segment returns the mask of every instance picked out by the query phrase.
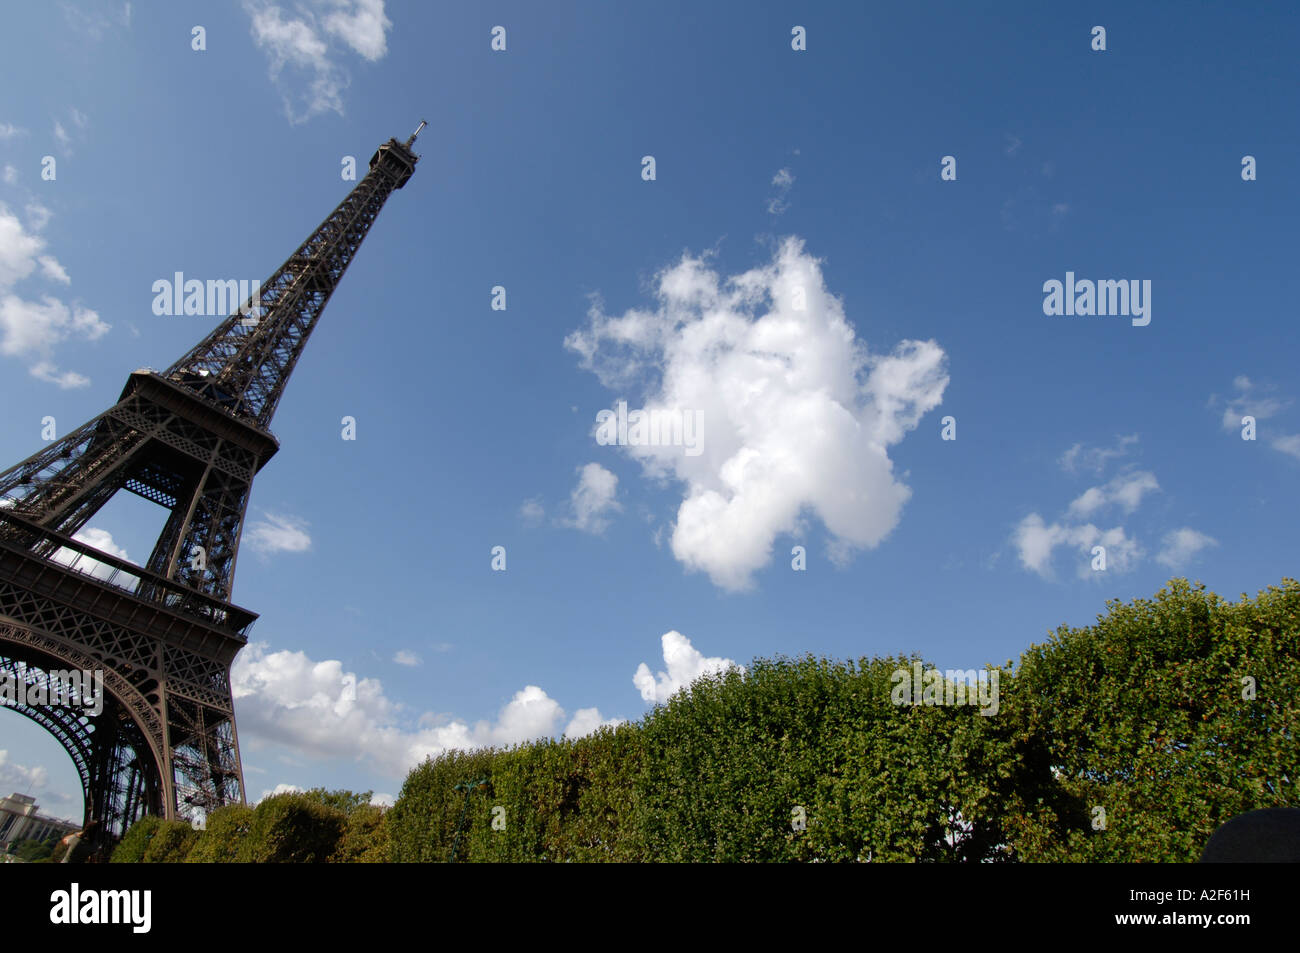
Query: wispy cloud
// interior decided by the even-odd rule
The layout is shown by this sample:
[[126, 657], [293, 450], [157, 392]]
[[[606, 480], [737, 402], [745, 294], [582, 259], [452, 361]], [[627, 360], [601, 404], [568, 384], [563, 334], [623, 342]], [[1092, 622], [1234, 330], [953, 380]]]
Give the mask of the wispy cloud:
[[268, 555], [279, 552], [305, 552], [311, 548], [311, 538], [307, 530], [308, 524], [303, 520], [290, 516], [267, 513], [266, 518], [250, 525], [244, 535], [245, 541], [257, 552]]
[[1074, 473], [1084, 470], [1099, 474], [1105, 470], [1111, 460], [1122, 458], [1129, 453], [1129, 448], [1138, 443], [1140, 437], [1136, 434], [1118, 437], [1115, 446], [1110, 448], [1088, 447], [1081, 443], [1074, 444], [1059, 459], [1060, 466], [1067, 472]]
[[393, 23], [386, 17], [384, 0], [303, 0], [287, 15], [278, 5], [262, 0], [245, 0], [244, 7], [251, 20], [251, 31], [255, 44], [268, 55], [271, 79], [281, 93], [287, 117], [295, 125], [327, 111], [344, 115], [343, 93], [350, 81], [347, 71], [340, 63], [341, 55], [349, 51], [370, 62], [381, 60], [387, 54], [386, 35]]
[[1156, 556], [1156, 561], [1172, 569], [1180, 569], [1189, 564], [1201, 550], [1219, 544], [1212, 537], [1188, 527], [1184, 527], [1166, 534], [1162, 542], [1162, 547]]
[[776, 194], [767, 201], [767, 213], [774, 215], [780, 215], [789, 208], [787, 197], [795, 179], [789, 168], [782, 168], [773, 177], [771, 184], [776, 190]]

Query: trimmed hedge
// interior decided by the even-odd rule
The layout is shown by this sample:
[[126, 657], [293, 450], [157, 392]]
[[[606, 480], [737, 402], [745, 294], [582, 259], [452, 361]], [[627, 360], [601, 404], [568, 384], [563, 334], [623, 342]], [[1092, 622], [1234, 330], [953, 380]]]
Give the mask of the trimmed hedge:
[[[1177, 578], [1151, 600], [1113, 601], [1094, 627], [1062, 628], [998, 670], [998, 714], [985, 716], [977, 704], [895, 704], [896, 673], [919, 659], [758, 659], [745, 674], [734, 670], [702, 678], [636, 723], [603, 728], [588, 737], [444, 754], [411, 770], [394, 807], [386, 811], [368, 806], [369, 794], [317, 791], [269, 798], [256, 808], [228, 807], [212, 813], [188, 860], [376, 862], [739, 861], [1196, 861], [1211, 832], [1230, 817], [1255, 808], [1300, 806], [1295, 777], [1300, 761], [1300, 587], [1294, 579], [1233, 604]], [[114, 861], [176, 855], [185, 841], [148, 817], [126, 834]]]
[[[443, 755], [412, 770], [390, 817], [391, 857], [398, 861], [450, 860], [464, 805], [468, 804], [456, 861], [864, 861], [1196, 861], [1211, 832], [1230, 817], [1258, 807], [1300, 806], [1295, 777], [1300, 760], [1300, 585], [1293, 579], [1234, 604], [1176, 578], [1152, 600], [1113, 601], [1094, 627], [1062, 628], [998, 672], [999, 713], [984, 717], [976, 705], [894, 705], [892, 674], [914, 659], [758, 659], [744, 675], [735, 671], [704, 677], [635, 724], [602, 730], [587, 738]], [[453, 786], [481, 778], [488, 781], [467, 796]]]
[[152, 816], [146, 816], [132, 826], [113, 852], [111, 863], [180, 863], [186, 860], [199, 837], [199, 832], [193, 829], [189, 823], [182, 821], [168, 821]]

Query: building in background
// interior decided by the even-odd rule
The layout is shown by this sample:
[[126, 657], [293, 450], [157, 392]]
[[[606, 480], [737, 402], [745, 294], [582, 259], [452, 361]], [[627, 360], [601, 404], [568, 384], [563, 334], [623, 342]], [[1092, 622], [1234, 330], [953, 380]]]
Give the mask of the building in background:
[[44, 841], [61, 838], [80, 829], [78, 824], [40, 814], [35, 799], [29, 796], [16, 793], [0, 801], [0, 853], [8, 853], [12, 844], [26, 840]]

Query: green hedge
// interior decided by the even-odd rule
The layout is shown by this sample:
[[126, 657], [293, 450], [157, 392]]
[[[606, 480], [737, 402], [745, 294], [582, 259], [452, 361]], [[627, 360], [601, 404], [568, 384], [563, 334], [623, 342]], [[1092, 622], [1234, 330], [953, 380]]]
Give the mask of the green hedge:
[[[412, 769], [393, 808], [369, 807], [369, 794], [318, 791], [269, 798], [256, 808], [231, 807], [212, 813], [188, 860], [376, 862], [741, 861], [1195, 861], [1213, 829], [1235, 814], [1260, 807], [1300, 806], [1295, 777], [1300, 764], [1300, 584], [1294, 579], [1233, 604], [1177, 578], [1151, 600], [1112, 602], [1094, 627], [1062, 628], [988, 676], [999, 678], [998, 714], [982, 715], [979, 705], [894, 704], [895, 673], [919, 659], [758, 659], [743, 674], [735, 670], [702, 678], [636, 723], [604, 728], [583, 739], [544, 740], [510, 748], [449, 752]], [[145, 818], [127, 834], [113, 859], [149, 860], [152, 849], [171, 857], [183, 847], [179, 831], [167, 842], [156, 819]]]
[[111, 857], [112, 863], [176, 863], [185, 862], [199, 837], [199, 833], [189, 823], [182, 821], [167, 821], [147, 815], [132, 827], [117, 846]]

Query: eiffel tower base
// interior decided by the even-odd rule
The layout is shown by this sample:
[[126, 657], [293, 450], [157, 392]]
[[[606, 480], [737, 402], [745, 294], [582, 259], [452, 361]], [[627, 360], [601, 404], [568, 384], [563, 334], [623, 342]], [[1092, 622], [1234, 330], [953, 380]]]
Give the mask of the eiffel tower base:
[[[86, 845], [104, 851], [142, 814], [194, 821], [220, 805], [243, 802], [244, 793], [228, 667], [246, 640], [236, 628], [250, 625], [254, 614], [187, 589], [0, 509], [0, 673], [34, 684], [59, 672], [76, 670], [103, 673], [102, 709], [95, 715], [86, 707], [19, 703], [11, 708], [41, 725], [60, 742], [76, 766], [83, 787]], [[122, 587], [129, 584], [162, 597], [146, 599]], [[65, 556], [58, 562], [37, 554], [53, 547]], [[94, 559], [94, 575], [77, 567]], [[195, 612], [207, 608], [210, 620]]]

